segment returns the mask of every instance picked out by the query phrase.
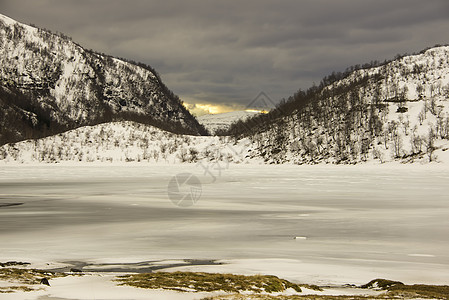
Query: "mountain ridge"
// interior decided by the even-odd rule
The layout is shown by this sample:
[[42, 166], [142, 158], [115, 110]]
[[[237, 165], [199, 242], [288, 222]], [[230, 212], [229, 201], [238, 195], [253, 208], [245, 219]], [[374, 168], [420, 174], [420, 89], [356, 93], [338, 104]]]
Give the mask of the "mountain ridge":
[[165, 86], [156, 71], [147, 65], [122, 60], [106, 55], [87, 50], [72, 41], [67, 36], [54, 34], [42, 29], [19, 23], [6, 16], [0, 15], [0, 104], [1, 123], [0, 144], [31, 138], [40, 137], [85, 125], [89, 125], [116, 120], [132, 120], [154, 125], [170, 131], [191, 134], [207, 134], [205, 130], [182, 104], [182, 101]]

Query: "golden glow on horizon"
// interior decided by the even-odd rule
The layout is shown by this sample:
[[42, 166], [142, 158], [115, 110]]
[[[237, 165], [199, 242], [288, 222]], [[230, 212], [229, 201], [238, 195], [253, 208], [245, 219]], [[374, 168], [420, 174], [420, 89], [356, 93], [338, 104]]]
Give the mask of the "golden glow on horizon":
[[197, 116], [199, 116], [207, 114], [216, 114], [230, 112], [240, 110], [244, 110], [244, 107], [242, 107], [234, 105], [223, 105], [207, 104], [203, 104], [195, 103], [197, 104], [192, 104], [185, 102], [184, 101], [184, 106], [193, 114]]
[[223, 109], [217, 105], [205, 104], [195, 104], [195, 107], [199, 110], [201, 110], [208, 113], [209, 114], [217, 114], [223, 112]]
[[192, 104], [185, 102], [183, 104], [193, 115], [200, 116], [208, 114], [217, 114], [235, 111], [240, 111], [245, 110], [243, 111], [250, 112], [263, 113], [265, 114], [269, 112], [265, 110], [249, 109], [244, 109], [246, 108], [241, 106], [235, 105], [227, 105], [203, 104], [195, 103], [197, 104]]
[[244, 111], [248, 112], [252, 112], [259, 113], [267, 114], [269, 112], [265, 110], [248, 109], [247, 109]]

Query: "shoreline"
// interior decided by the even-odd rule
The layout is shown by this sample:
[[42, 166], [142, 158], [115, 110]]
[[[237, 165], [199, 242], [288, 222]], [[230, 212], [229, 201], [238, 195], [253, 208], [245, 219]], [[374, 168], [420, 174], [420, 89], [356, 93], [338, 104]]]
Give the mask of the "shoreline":
[[[258, 275], [239, 275], [239, 273], [225, 273], [181, 272], [176, 270], [179, 265], [194, 266], [221, 265], [215, 261], [205, 260], [182, 260], [174, 261], [150, 261], [135, 263], [95, 264], [77, 261], [54, 263], [47, 263], [48, 268], [36, 269], [36, 265], [26, 262], [6, 262], [0, 263], [0, 299], [15, 299], [58, 300], [91, 299], [93, 294], [96, 299], [146, 299], [150, 298], [175, 300], [181, 299], [299, 299], [306, 296], [317, 297], [325, 297], [320, 299], [374, 299], [419, 299], [424, 295], [445, 295], [449, 290], [449, 286], [441, 285], [419, 285], [415, 282], [411, 285], [406, 285], [401, 282], [382, 279], [374, 279], [367, 283], [360, 285], [349, 282], [345, 284], [333, 285], [312, 285], [306, 282], [285, 281], [282, 277], [262, 274]], [[279, 290], [267, 290], [267, 285], [261, 290], [247, 290], [239, 288], [239, 280], [256, 280], [254, 284], [258, 285], [257, 280], [273, 280], [282, 280], [284, 287]], [[49, 279], [49, 286], [37, 283], [43, 276]], [[210, 282], [209, 278], [228, 278], [224, 284], [220, 281]], [[182, 278], [180, 282], [176, 280], [178, 287], [169, 283], [174, 278]], [[147, 281], [132, 281], [135, 276], [139, 278], [148, 278]], [[161, 282], [155, 283], [151, 279], [163, 278]], [[233, 285], [233, 280], [237, 280], [235, 288], [229, 289]], [[398, 295], [409, 295], [405, 298], [398, 298]], [[152, 287], [143, 288], [150, 282]], [[110, 266], [122, 267], [115, 269]], [[53, 265], [60, 265], [56, 269]]]

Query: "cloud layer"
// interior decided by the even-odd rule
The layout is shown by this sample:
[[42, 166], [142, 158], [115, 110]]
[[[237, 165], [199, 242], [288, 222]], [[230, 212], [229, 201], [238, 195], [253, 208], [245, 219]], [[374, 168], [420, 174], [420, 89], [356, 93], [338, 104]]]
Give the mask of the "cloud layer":
[[262, 0], [252, 1], [172, 0], [160, 1], [138, 0], [123, 1], [117, 0], [1, 0], [0, 12], [19, 21], [65, 33], [85, 47], [117, 56], [144, 62], [156, 68], [166, 84], [186, 102], [235, 107], [245, 107], [260, 91], [264, 91], [275, 100], [290, 96], [300, 88], [307, 88], [333, 71], [342, 71], [350, 65], [391, 58], [397, 53], [414, 52], [433, 45], [449, 43], [449, 2], [445, 0], [338, 0]]

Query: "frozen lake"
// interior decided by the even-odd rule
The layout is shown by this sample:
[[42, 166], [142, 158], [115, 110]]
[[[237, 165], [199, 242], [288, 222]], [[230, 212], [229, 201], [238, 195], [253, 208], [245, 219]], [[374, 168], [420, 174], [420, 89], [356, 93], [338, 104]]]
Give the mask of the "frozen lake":
[[[388, 166], [288, 166], [230, 165], [219, 172], [210, 166], [208, 175], [200, 165], [132, 165], [116, 166], [94, 165], [1, 165], [0, 173], [0, 261], [15, 260], [59, 261], [80, 260], [89, 261], [130, 262], [160, 259], [214, 259], [225, 260], [235, 267], [227, 271], [253, 272], [282, 274], [291, 279], [333, 283], [348, 280], [367, 281], [374, 276], [413, 282], [449, 284], [449, 170], [442, 165]], [[175, 205], [168, 199], [167, 186], [171, 178], [178, 173], [194, 173], [202, 183], [202, 193], [196, 205], [184, 208]]]

